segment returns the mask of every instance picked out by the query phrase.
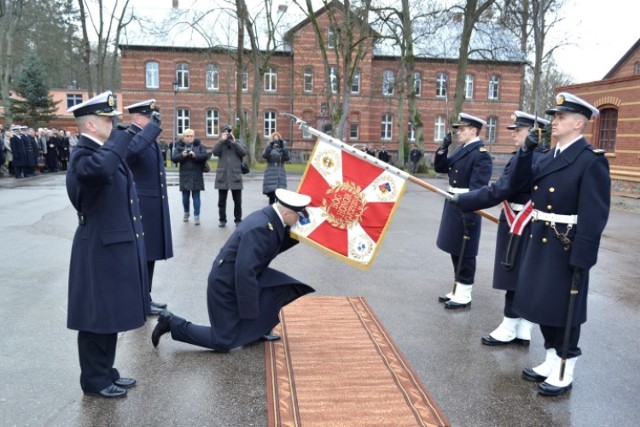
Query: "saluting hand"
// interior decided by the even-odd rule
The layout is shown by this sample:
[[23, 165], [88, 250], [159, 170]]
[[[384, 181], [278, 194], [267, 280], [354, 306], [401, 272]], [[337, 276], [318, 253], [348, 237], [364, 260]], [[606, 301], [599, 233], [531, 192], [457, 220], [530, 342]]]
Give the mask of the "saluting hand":
[[524, 144], [522, 145], [521, 152], [526, 153], [535, 150], [539, 144], [541, 138], [541, 134], [542, 130], [539, 128], [531, 129], [525, 140]]
[[447, 132], [444, 137], [443, 139], [442, 146], [443, 149], [446, 149], [451, 145], [452, 141], [452, 136], [451, 132]]

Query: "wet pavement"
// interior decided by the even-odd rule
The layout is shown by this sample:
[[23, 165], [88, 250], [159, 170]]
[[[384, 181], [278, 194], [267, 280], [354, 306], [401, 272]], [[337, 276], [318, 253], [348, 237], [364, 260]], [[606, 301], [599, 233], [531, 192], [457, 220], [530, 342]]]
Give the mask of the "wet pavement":
[[[484, 220], [472, 308], [458, 312], [445, 310], [436, 297], [451, 289], [452, 269], [449, 256], [435, 248], [442, 197], [410, 184], [370, 271], [357, 270], [302, 244], [277, 258], [272, 265], [307, 283], [324, 295], [363, 295], [453, 426], [638, 426], [638, 392], [640, 388], [640, 333], [640, 292], [640, 212], [629, 200], [616, 200], [602, 242], [597, 265], [592, 269], [588, 321], [583, 327], [580, 344], [583, 354], [576, 365], [574, 389], [563, 397], [547, 398], [537, 395], [535, 384], [519, 379], [522, 368], [540, 363], [544, 357], [541, 333], [535, 328], [530, 348], [481, 346], [480, 337], [494, 329], [502, 319], [503, 292], [490, 288], [496, 226]], [[79, 384], [76, 332], [66, 329], [68, 261], [77, 218], [66, 196], [63, 173], [18, 180], [8, 177], [0, 178], [0, 231], [2, 250], [0, 285], [0, 426], [109, 426], [113, 425], [228, 426], [267, 426], [263, 344], [255, 344], [228, 354], [218, 354], [164, 338], [155, 350], [149, 336], [156, 322], [152, 317], [142, 328], [119, 335], [116, 364], [122, 375], [137, 378], [138, 384], [125, 399], [109, 400], [83, 396]], [[213, 257], [234, 228], [217, 228], [217, 193], [213, 188], [214, 173], [206, 174], [206, 190], [202, 195], [202, 226], [182, 222], [181, 196], [176, 185], [169, 187], [175, 258], [155, 264], [154, 300], [168, 303], [171, 311], [198, 323], [207, 323], [206, 280]], [[244, 214], [263, 207], [268, 200], [261, 194], [262, 176], [258, 171], [245, 176]], [[288, 185], [295, 190], [300, 176], [291, 176]], [[442, 188], [447, 182], [433, 178], [430, 182]], [[170, 172], [170, 184], [177, 184], [177, 175]], [[324, 328], [321, 317], [316, 327]]]

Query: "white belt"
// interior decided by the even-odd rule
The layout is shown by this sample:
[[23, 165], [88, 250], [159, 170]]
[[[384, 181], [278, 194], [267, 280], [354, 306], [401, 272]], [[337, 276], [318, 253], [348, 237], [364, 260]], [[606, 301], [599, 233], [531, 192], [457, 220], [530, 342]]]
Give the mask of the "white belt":
[[552, 223], [573, 224], [577, 224], [578, 220], [578, 215], [564, 215], [551, 213], [547, 213], [539, 211], [534, 209], [532, 213], [532, 219], [535, 220], [547, 221]]
[[467, 188], [458, 188], [450, 186], [448, 188], [448, 192], [454, 194], [460, 194], [469, 192], [469, 189]]
[[514, 212], [518, 212], [523, 210], [525, 206], [524, 204], [509, 202], [509, 204]]

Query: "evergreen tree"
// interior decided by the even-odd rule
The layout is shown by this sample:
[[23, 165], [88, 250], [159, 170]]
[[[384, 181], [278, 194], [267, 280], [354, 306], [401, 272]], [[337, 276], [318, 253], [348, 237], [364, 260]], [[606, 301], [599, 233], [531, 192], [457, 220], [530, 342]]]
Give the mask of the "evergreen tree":
[[52, 97], [49, 93], [49, 88], [46, 82], [46, 72], [36, 53], [32, 51], [27, 56], [23, 67], [16, 76], [14, 89], [19, 96], [23, 99], [18, 101], [12, 100], [10, 108], [15, 121], [34, 125], [47, 123], [53, 119], [57, 108], [57, 102], [53, 101]]

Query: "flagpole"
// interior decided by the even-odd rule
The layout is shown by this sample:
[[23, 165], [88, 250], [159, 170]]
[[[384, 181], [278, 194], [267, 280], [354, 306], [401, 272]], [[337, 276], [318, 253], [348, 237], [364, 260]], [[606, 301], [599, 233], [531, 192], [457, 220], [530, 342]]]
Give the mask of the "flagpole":
[[[279, 113], [279, 114], [290, 118], [304, 131], [312, 134], [326, 142], [348, 153], [399, 177], [414, 183], [428, 190], [436, 193], [448, 199], [451, 199], [451, 194], [410, 174], [384, 162], [375, 157], [368, 154], [361, 150], [355, 148], [346, 144], [340, 140], [332, 137], [310, 126], [305, 122], [290, 113]], [[487, 212], [481, 210], [474, 212], [485, 218], [497, 224], [498, 224], [498, 218]]]

